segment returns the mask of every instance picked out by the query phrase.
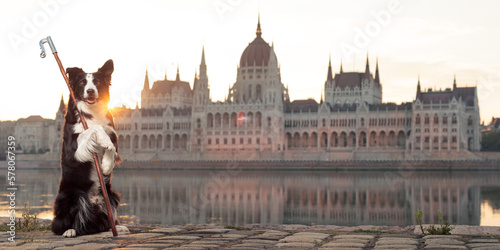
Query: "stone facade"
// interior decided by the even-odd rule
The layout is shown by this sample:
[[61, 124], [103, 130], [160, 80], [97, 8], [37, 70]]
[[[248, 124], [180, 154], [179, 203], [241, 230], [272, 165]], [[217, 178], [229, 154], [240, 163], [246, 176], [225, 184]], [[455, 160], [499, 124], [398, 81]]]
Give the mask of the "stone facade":
[[382, 103], [382, 87], [377, 59], [375, 76], [371, 75], [368, 58], [365, 72], [344, 72], [342, 68], [334, 76], [330, 62], [324, 87], [324, 96], [319, 104], [314, 99], [290, 101], [288, 89], [281, 81], [280, 69], [274, 47], [263, 40], [259, 21], [255, 38], [243, 52], [238, 66], [236, 82], [229, 88], [226, 100], [217, 102], [211, 100], [205, 56], [203, 48], [199, 72], [195, 77], [192, 91], [187, 82], [181, 81], [178, 73], [175, 81], [164, 80], [155, 82], [150, 89], [147, 71], [142, 96], [142, 107], [134, 109], [119, 108], [114, 110], [122, 153], [130, 159], [182, 159], [181, 154], [190, 155], [186, 159], [296, 159], [292, 155], [307, 155], [306, 159], [324, 160], [453, 158], [467, 151], [480, 151], [480, 119], [476, 87], [457, 87], [456, 80], [449, 89], [422, 91], [418, 80], [416, 97], [413, 101], [400, 104]]

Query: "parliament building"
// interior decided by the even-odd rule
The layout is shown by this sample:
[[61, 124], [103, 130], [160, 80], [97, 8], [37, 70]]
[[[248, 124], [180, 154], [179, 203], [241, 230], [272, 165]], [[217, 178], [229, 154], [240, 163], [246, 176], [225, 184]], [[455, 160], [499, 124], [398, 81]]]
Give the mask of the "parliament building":
[[317, 160], [324, 161], [347, 160], [407, 160], [430, 159], [475, 159], [474, 151], [479, 151], [481, 139], [477, 87], [458, 87], [455, 79], [452, 86], [443, 90], [422, 89], [418, 79], [414, 100], [399, 104], [382, 102], [382, 82], [377, 61], [373, 75], [367, 58], [365, 72], [345, 72], [342, 67], [335, 73], [331, 66], [331, 60], [327, 69], [322, 99], [319, 103], [313, 99], [290, 101], [289, 91], [281, 79], [280, 66], [273, 46], [263, 39], [259, 20], [257, 26], [256, 37], [244, 50], [239, 61], [236, 80], [230, 88], [224, 101], [212, 102], [204, 49], [201, 53], [201, 62], [192, 87], [189, 82], [181, 80], [178, 70], [175, 80], [156, 80], [151, 86], [147, 70], [141, 95], [141, 108], [113, 108], [119, 139], [120, 153], [125, 160]]

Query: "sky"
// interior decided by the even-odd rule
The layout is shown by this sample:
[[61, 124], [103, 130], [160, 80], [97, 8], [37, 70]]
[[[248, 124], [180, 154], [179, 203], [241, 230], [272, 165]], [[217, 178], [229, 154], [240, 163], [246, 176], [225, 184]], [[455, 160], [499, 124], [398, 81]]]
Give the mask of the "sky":
[[240, 0], [158, 1], [152, 0], [92, 1], [44, 0], [30, 1], [0, 0], [0, 85], [0, 120], [15, 120], [33, 115], [54, 119], [62, 94], [67, 103], [69, 93], [53, 56], [49, 53], [45, 59], [40, 58], [39, 40], [51, 35], [64, 67], [80, 67], [89, 72], [94, 72], [109, 59], [113, 59], [115, 68], [112, 81], [110, 106], [125, 106], [134, 108], [139, 101], [147, 67], [151, 83], [163, 79], [166, 73], [168, 79], [174, 79], [178, 65], [181, 79], [191, 83], [200, 64], [202, 47], [204, 46], [212, 101], [223, 100], [230, 86], [235, 82], [238, 63], [244, 49], [254, 39], [259, 12], [263, 39], [273, 44], [281, 69], [282, 82], [288, 86], [291, 100], [313, 98], [319, 101], [327, 74], [328, 61], [331, 56], [333, 70], [337, 73], [342, 59], [344, 71], [364, 71], [367, 54], [373, 74], [377, 57], [383, 89], [383, 102], [409, 102], [414, 100], [418, 75], [423, 89], [444, 89], [452, 86], [455, 73], [458, 86], [477, 86], [482, 121], [490, 122], [492, 116], [500, 117], [500, 51], [498, 47], [500, 43], [500, 1], [446, 1], [414, 0], [340, 1]]

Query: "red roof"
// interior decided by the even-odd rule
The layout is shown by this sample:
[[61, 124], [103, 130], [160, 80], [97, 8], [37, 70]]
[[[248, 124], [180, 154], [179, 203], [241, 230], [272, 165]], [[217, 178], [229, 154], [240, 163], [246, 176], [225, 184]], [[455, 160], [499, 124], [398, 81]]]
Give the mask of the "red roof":
[[353, 88], [357, 86], [361, 89], [361, 82], [365, 75], [365, 73], [351, 72], [348, 72], [344, 73], [340, 73], [335, 75], [335, 86], [337, 86], [341, 88], [342, 89], [347, 88], [345, 87]]
[[172, 90], [175, 88], [179, 88], [183, 89], [185, 93], [192, 93], [191, 86], [190, 88], [189, 82], [183, 81], [160, 80], [159, 81], [155, 81], [150, 91], [153, 93], [157, 94], [159, 93], [164, 94], [169, 93], [167, 94], [172, 94]]
[[313, 99], [309, 99], [305, 100], [295, 100], [286, 106], [285, 111], [286, 113], [294, 112], [298, 113], [299, 112], [317, 112], [318, 110], [319, 104]]
[[421, 93], [421, 99], [424, 104], [431, 104], [429, 103], [437, 104], [442, 103], [440, 104], [445, 104], [450, 102], [454, 94], [450, 91], [440, 91], [438, 92], [427, 92]]

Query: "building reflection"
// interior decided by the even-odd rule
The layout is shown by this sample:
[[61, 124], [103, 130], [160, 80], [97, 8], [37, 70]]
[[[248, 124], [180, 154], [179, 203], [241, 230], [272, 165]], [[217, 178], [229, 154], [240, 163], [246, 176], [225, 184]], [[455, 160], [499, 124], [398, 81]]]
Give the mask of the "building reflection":
[[[122, 204], [118, 212], [123, 223], [131, 223], [183, 225], [188, 224], [205, 224], [209, 223], [222, 225], [267, 224], [329, 224], [346, 226], [361, 225], [414, 225], [416, 221], [415, 215], [418, 208], [423, 210], [423, 223], [438, 223], [437, 209], [441, 211], [444, 219], [452, 224], [469, 225], [479, 225], [481, 220], [481, 188], [500, 186], [500, 175], [483, 172], [479, 173], [463, 172], [382, 172], [287, 172], [219, 171], [143, 171], [117, 169], [113, 181], [113, 188], [122, 194]], [[16, 199], [18, 207], [29, 200], [32, 212], [46, 214], [50, 211], [56, 193], [60, 174], [58, 170], [18, 170], [20, 187]], [[6, 195], [2, 195], [2, 210], [7, 211]]]

